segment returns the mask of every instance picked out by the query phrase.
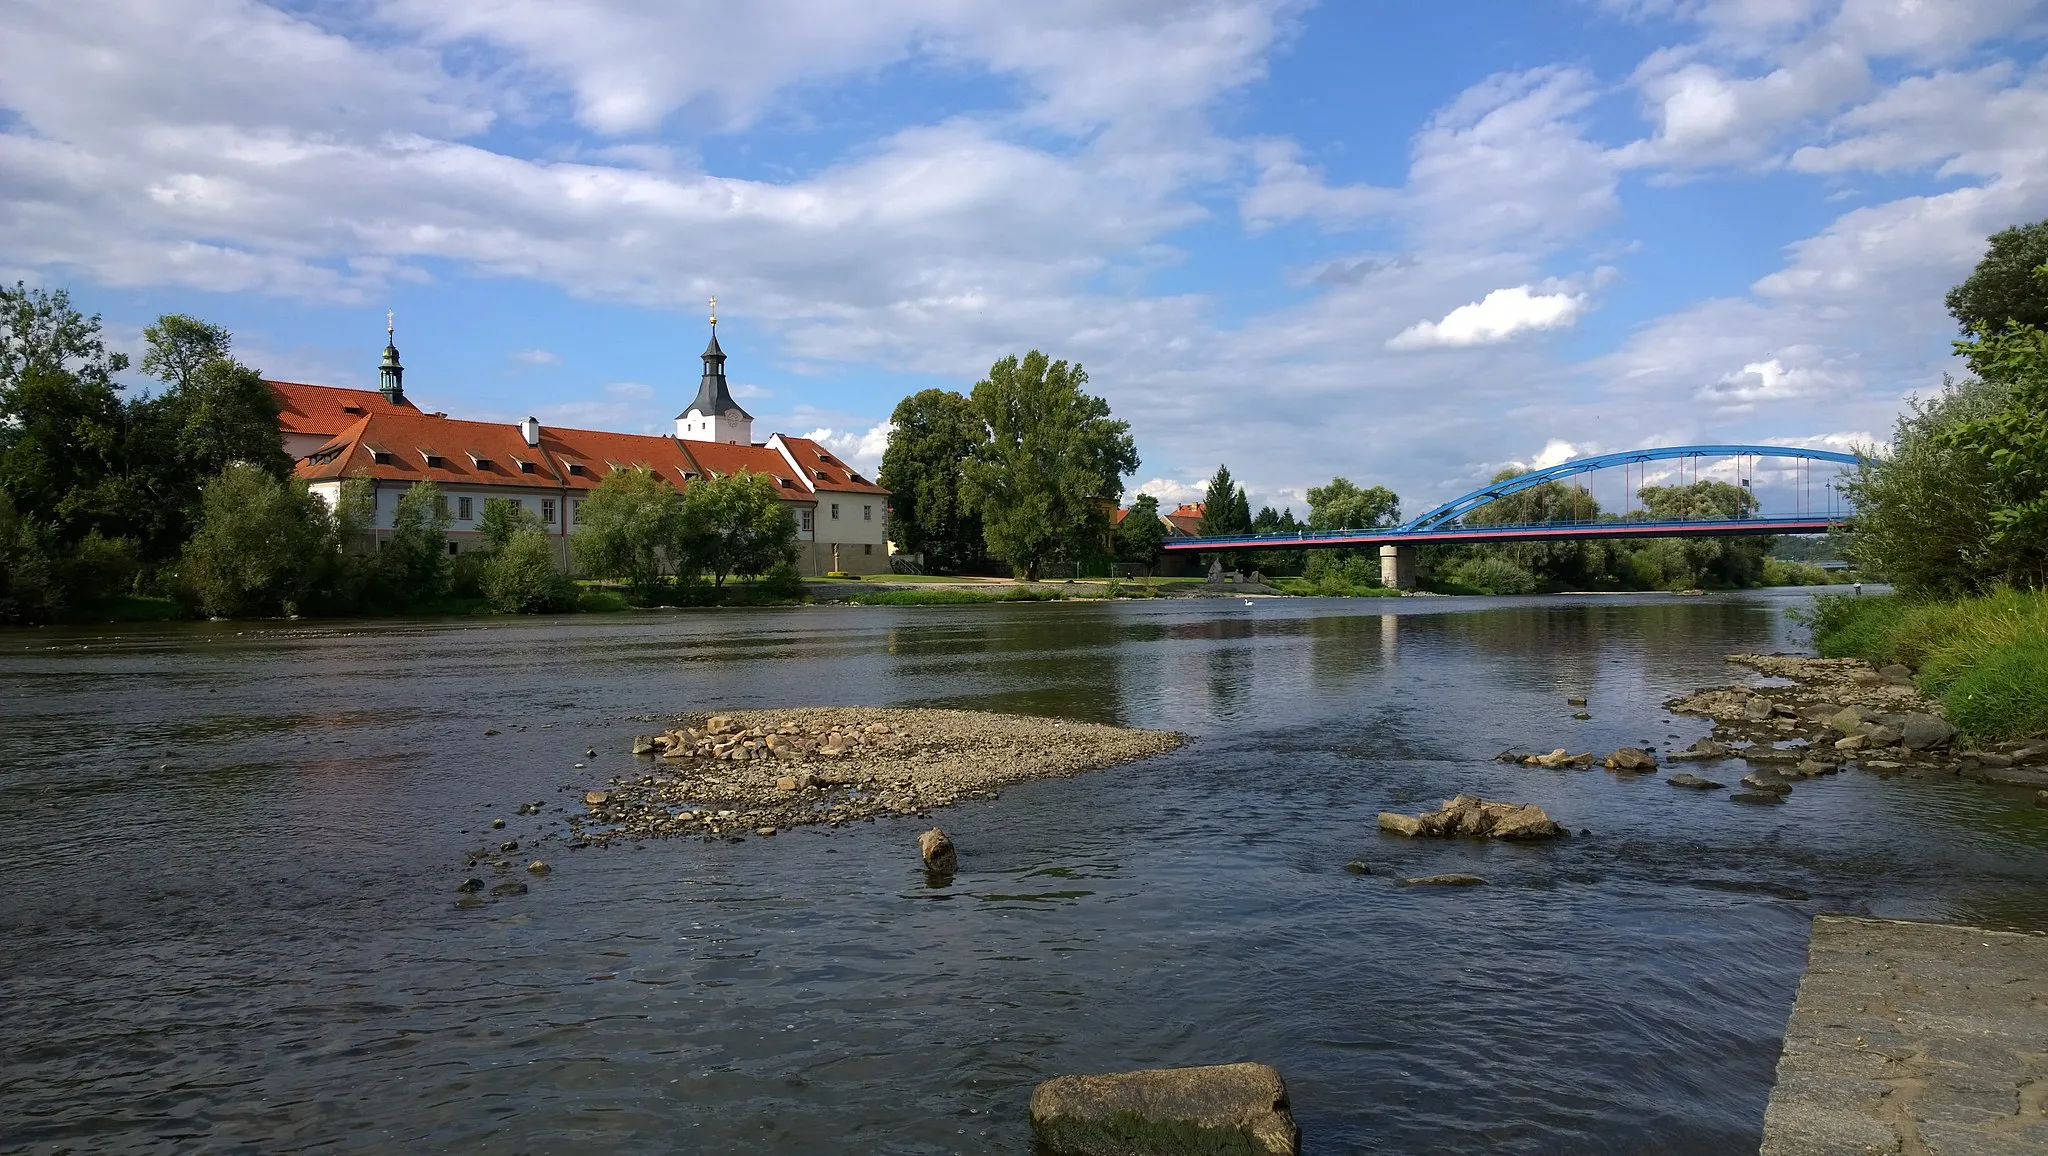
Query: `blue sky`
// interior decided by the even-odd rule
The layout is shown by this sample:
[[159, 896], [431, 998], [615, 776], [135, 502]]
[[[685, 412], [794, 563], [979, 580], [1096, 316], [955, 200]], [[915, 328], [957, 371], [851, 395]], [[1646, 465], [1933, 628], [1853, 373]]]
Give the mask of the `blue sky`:
[[1953, 330], [1939, 303], [1996, 229], [2048, 216], [2048, 92], [2038, 0], [1540, 0], [1452, 5], [1416, 2], [833, 0], [380, 0], [266, 5], [250, 0], [17, 0], [0, 17], [0, 275], [68, 289], [126, 345], [159, 312], [188, 312], [232, 327], [244, 359], [281, 378], [368, 386], [391, 308], [416, 398], [458, 416], [660, 432], [694, 390], [707, 295], [717, 293], [731, 372], [761, 430], [817, 434], [873, 469], [895, 400], [921, 387], [968, 388], [996, 356], [1035, 347], [1079, 361], [1136, 434], [1144, 463], [1132, 486], [1179, 500], [1225, 461], [1263, 503], [1288, 504], [1336, 473], [1395, 488], [1414, 512], [1511, 464], [1676, 441], [1769, 441], [1840, 448], [1884, 438], [1905, 397], [1938, 387]]

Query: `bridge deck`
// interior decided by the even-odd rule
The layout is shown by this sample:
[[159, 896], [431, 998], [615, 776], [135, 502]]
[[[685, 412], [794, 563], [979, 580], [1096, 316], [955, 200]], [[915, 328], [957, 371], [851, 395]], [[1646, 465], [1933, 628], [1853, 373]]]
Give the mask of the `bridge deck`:
[[1357, 548], [1390, 545], [1420, 545], [1476, 542], [1559, 541], [1669, 537], [1710, 537], [1824, 533], [1841, 523], [1840, 516], [1794, 515], [1722, 520], [1670, 521], [1628, 521], [1481, 526], [1409, 531], [1392, 529], [1307, 532], [1294, 535], [1244, 535], [1204, 538], [1169, 539], [1163, 547], [1170, 551], [1249, 549]]

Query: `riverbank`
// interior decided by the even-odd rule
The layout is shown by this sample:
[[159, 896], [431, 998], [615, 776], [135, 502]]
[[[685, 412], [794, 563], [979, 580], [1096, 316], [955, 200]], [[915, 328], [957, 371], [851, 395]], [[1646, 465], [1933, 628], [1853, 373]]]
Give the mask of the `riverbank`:
[[2038, 591], [2003, 590], [1988, 596], [1949, 602], [1909, 600], [1898, 595], [1818, 598], [1810, 620], [1816, 649], [1825, 656], [1861, 658], [1878, 665], [1899, 664], [1914, 670], [1916, 684], [1941, 700], [1951, 721], [1970, 735], [1987, 740], [2018, 740], [2048, 733], [2048, 594]]
[[1004, 785], [1025, 780], [1064, 777], [1174, 750], [1187, 740], [1179, 732], [1137, 729], [1033, 716], [917, 708], [825, 707], [686, 716], [672, 730], [636, 737], [631, 751], [648, 762], [644, 774], [614, 776], [606, 787], [584, 794], [585, 813], [569, 819], [576, 839], [594, 843], [662, 837], [771, 835], [790, 827], [822, 823], [832, 825], [887, 815], [919, 814], [969, 798], [993, 798]]
[[1764, 1124], [1762, 1156], [1895, 1153], [1947, 1156], [2048, 1151], [2048, 1085], [2041, 1066], [2041, 1041], [2048, 1038], [2048, 1005], [2038, 996], [2048, 978], [2048, 937], [1960, 926], [1824, 915], [1813, 920], [1808, 959], [1787, 1028]]
[[2007, 741], [1974, 745], [1942, 715], [1942, 705], [1919, 692], [1905, 666], [1874, 668], [1860, 659], [1733, 654], [1726, 660], [1786, 684], [1766, 687], [1735, 685], [1707, 688], [1667, 701], [1671, 712], [1711, 718], [1712, 736], [1666, 757], [1673, 760], [1707, 762], [1737, 758], [1761, 769], [1755, 775], [1771, 794], [1789, 793], [1789, 781], [1829, 774], [1848, 766], [1879, 772], [1910, 772], [1958, 776], [1988, 782], [2048, 789], [2048, 742]]

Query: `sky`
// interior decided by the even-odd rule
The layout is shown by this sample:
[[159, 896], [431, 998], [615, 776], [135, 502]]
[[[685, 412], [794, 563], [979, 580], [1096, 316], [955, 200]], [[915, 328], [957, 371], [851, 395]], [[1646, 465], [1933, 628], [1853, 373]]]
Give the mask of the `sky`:
[[1941, 296], [1981, 258], [1990, 232], [2048, 217], [2048, 0], [1033, 0], [316, 0], [0, 0], [0, 277], [65, 290], [129, 351], [158, 314], [184, 312], [231, 328], [239, 357], [277, 379], [372, 387], [390, 310], [415, 401], [458, 417], [664, 433], [695, 392], [711, 295], [736, 394], [767, 432], [812, 434], [874, 471], [896, 401], [926, 387], [968, 391], [998, 357], [1035, 348], [1078, 363], [1135, 436], [1143, 465], [1129, 484], [1172, 505], [1226, 463], [1258, 504], [1305, 508], [1304, 491], [1337, 475], [1394, 489], [1413, 514], [1506, 468], [1642, 446], [1744, 441], [1841, 449], [1884, 441], [1904, 403], [1958, 370]]

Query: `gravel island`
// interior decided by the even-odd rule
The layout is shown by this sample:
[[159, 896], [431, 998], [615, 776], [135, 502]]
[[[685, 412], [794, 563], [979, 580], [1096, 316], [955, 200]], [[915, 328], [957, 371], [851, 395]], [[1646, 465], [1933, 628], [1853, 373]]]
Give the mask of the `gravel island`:
[[631, 750], [649, 764], [638, 775], [621, 775], [584, 795], [585, 813], [570, 820], [580, 839], [596, 843], [660, 837], [769, 835], [788, 827], [921, 812], [967, 799], [993, 797], [1007, 783], [1077, 774], [1173, 750], [1186, 741], [1178, 732], [1144, 730], [1031, 716], [923, 708], [817, 707], [686, 716], [672, 730], [635, 737]]

